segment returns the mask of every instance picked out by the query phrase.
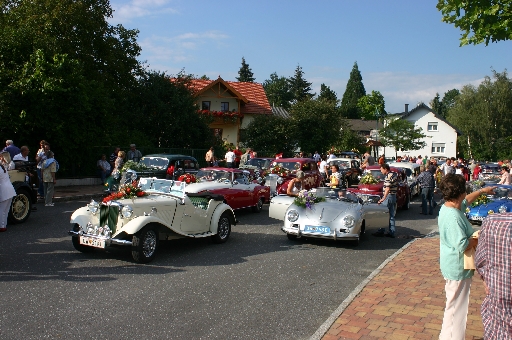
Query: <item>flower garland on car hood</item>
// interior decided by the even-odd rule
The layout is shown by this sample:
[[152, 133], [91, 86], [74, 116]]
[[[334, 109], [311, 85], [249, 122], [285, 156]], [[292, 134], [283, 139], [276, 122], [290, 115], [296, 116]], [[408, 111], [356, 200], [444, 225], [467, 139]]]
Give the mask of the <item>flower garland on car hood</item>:
[[112, 200], [119, 199], [133, 199], [137, 197], [141, 197], [149, 195], [149, 194], [143, 191], [138, 185], [137, 181], [133, 181], [132, 183], [121, 185], [118, 192], [112, 194], [108, 196], [103, 199], [103, 203], [106, 203]]
[[368, 172], [361, 178], [360, 183], [363, 184], [376, 184], [380, 182], [373, 176], [371, 172]]
[[294, 204], [297, 206], [304, 208], [312, 209], [312, 208], [315, 203], [324, 202], [325, 198], [321, 197], [317, 197], [313, 192], [309, 192], [306, 190], [301, 190], [298, 195], [294, 200]]

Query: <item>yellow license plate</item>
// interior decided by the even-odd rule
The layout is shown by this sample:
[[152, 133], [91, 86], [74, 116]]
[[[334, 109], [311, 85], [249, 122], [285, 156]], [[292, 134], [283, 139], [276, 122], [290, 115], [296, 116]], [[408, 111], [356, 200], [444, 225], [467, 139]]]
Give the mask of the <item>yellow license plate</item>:
[[80, 244], [83, 245], [99, 248], [105, 248], [105, 240], [95, 238], [84, 236], [80, 236]]

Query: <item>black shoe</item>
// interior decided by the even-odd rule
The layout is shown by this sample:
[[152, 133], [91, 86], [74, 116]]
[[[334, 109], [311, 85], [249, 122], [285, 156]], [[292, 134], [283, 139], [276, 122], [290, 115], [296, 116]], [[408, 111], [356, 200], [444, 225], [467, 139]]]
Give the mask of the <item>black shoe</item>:
[[371, 235], [378, 237], [384, 237], [385, 235], [384, 228], [379, 228], [377, 232], [376, 232]]
[[385, 237], [394, 238], [395, 238], [394, 234], [387, 233], [386, 232]]

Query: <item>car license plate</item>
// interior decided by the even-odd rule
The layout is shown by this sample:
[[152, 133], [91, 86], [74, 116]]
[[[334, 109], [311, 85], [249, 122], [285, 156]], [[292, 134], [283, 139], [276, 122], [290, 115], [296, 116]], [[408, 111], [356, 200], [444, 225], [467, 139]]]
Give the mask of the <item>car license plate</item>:
[[92, 237], [80, 236], [80, 244], [83, 245], [99, 248], [105, 248], [105, 240], [93, 238]]
[[314, 226], [306, 225], [304, 229], [304, 232], [308, 232], [324, 234], [330, 234], [330, 228], [328, 227], [318, 226]]

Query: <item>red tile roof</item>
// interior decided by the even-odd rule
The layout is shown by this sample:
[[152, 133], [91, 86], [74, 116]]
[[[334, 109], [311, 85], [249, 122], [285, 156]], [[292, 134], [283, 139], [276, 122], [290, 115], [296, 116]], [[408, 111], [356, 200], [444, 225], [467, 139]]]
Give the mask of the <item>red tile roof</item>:
[[241, 114], [272, 114], [272, 111], [262, 84], [247, 82], [237, 82], [225, 81], [220, 77], [216, 80], [209, 80], [195, 79], [191, 81], [191, 90], [196, 93], [196, 95], [202, 92], [206, 89], [219, 82], [223, 83], [224, 85], [238, 96], [241, 101]]

